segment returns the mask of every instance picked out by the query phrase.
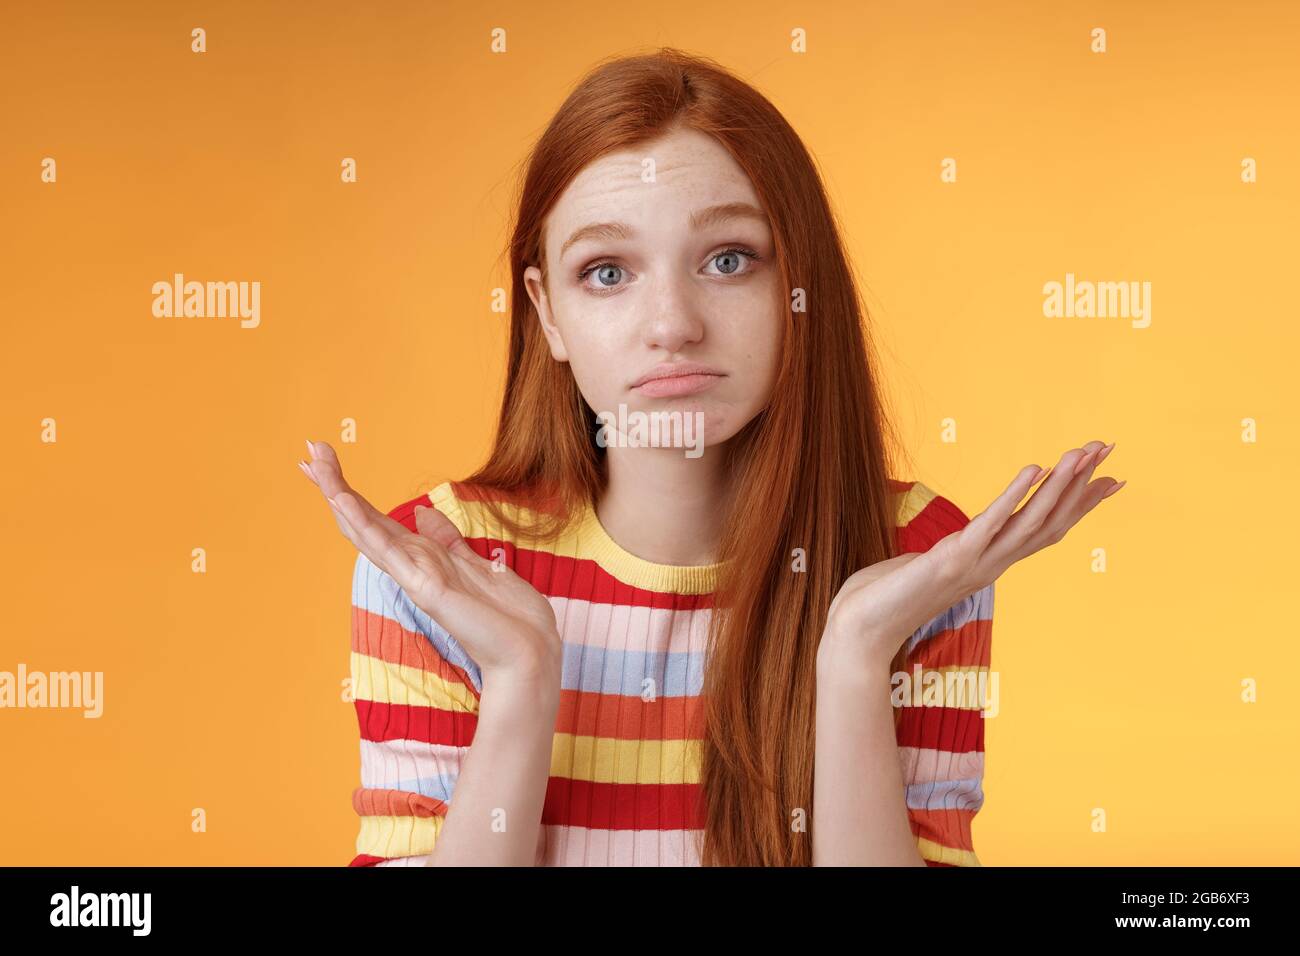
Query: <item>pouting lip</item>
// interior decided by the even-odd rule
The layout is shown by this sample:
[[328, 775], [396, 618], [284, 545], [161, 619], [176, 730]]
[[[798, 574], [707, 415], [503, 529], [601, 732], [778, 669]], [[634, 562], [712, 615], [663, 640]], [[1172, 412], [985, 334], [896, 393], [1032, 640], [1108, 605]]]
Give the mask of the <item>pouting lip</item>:
[[724, 373], [712, 367], [693, 362], [676, 362], [672, 363], [662, 363], [649, 370], [634, 382], [630, 387], [635, 388], [653, 380], [667, 379], [695, 375], [710, 375], [722, 377]]

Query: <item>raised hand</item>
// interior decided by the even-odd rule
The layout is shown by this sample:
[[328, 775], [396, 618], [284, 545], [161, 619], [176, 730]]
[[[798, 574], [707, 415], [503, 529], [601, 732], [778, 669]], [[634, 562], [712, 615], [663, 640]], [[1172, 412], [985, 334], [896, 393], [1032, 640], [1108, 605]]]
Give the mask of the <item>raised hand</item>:
[[545, 597], [504, 565], [497, 565], [475, 553], [450, 520], [435, 508], [416, 507], [417, 534], [374, 507], [345, 482], [336, 453], [328, 443], [307, 441], [312, 461], [298, 463], [306, 476], [320, 489], [342, 533], [375, 565], [394, 579], [415, 605], [451, 633], [485, 674], [498, 679], [513, 676], [530, 680], [557, 672], [562, 646], [553, 609]]
[[847, 664], [887, 665], [901, 646], [915, 631], [958, 602], [993, 582], [1012, 564], [1060, 540], [1089, 511], [1124, 484], [1106, 476], [1089, 484], [1095, 468], [1113, 447], [1095, 441], [1066, 452], [1023, 509], [1014, 509], [1045, 472], [1033, 465], [1022, 470], [1001, 495], [960, 530], [940, 540], [926, 552], [905, 554], [864, 568], [848, 578], [832, 602], [818, 660]]

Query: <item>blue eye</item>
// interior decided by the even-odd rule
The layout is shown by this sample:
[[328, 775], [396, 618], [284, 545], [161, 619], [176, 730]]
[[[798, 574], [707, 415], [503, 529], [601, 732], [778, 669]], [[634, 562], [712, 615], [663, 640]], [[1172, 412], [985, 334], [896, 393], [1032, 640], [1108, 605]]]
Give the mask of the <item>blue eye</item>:
[[623, 271], [621, 267], [607, 261], [599, 262], [585, 268], [578, 273], [577, 278], [580, 283], [585, 282], [587, 276], [594, 272], [597, 274], [597, 279], [603, 288], [611, 288], [617, 284], [622, 275]]
[[[609, 260], [600, 260], [580, 270], [576, 276], [578, 282], [588, 291], [599, 295], [609, 291], [615, 291], [621, 280], [625, 278], [625, 269]], [[716, 253], [710, 257], [709, 263], [716, 266], [719, 271], [706, 273], [717, 276], [744, 276], [750, 271], [749, 264], [761, 258], [759, 254], [751, 249], [743, 247], [730, 247]], [[596, 274], [598, 286], [589, 285], [586, 280], [592, 273]]]
[[737, 247], [732, 247], [715, 254], [710, 261], [716, 263], [720, 260], [724, 261], [727, 265], [719, 265], [720, 274], [727, 275], [736, 274], [742, 263], [742, 256], [751, 261], [760, 258], [757, 253], [749, 249]]

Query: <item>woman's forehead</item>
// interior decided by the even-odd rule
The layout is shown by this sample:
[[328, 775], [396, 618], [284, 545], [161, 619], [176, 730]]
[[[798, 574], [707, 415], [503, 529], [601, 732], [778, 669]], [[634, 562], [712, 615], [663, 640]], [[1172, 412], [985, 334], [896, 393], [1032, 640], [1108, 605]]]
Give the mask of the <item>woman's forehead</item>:
[[750, 218], [767, 225], [756, 190], [741, 168], [719, 147], [722, 155], [680, 154], [626, 151], [599, 158], [582, 171], [567, 188], [546, 217], [546, 237], [556, 256], [562, 256], [568, 247], [585, 238], [612, 240], [632, 239], [640, 231], [683, 230], [692, 232], [728, 218]]

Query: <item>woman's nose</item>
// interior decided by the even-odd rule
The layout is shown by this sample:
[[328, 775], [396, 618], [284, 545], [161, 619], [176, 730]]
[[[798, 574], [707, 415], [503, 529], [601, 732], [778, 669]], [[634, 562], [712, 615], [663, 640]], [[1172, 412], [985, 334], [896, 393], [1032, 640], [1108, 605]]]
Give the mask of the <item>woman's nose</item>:
[[663, 349], [669, 352], [679, 351], [683, 346], [699, 341], [704, 334], [705, 326], [702, 315], [685, 283], [680, 280], [674, 280], [662, 284], [651, 297], [651, 310], [643, 325], [643, 340], [646, 345]]

